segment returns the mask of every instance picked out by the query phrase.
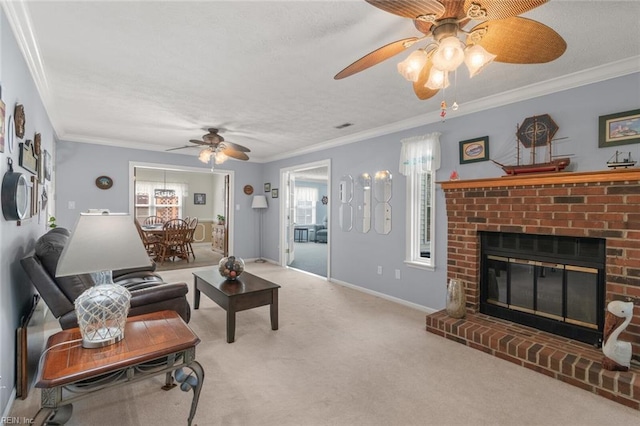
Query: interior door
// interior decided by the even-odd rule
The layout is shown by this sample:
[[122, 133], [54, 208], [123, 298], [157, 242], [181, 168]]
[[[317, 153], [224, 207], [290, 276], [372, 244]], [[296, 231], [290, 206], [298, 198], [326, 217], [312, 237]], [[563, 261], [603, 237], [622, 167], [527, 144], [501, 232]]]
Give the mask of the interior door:
[[289, 172], [287, 174], [287, 183], [285, 201], [285, 208], [287, 213], [286, 218], [287, 262], [287, 265], [291, 265], [295, 259], [294, 244], [295, 214], [295, 177], [293, 173]]

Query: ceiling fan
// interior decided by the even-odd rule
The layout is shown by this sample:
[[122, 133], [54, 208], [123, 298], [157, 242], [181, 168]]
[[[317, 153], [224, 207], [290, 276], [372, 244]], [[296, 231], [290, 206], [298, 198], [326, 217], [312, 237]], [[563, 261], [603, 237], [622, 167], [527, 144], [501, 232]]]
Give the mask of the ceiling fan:
[[208, 163], [212, 156], [216, 164], [220, 164], [230, 157], [236, 159], [245, 161], [249, 159], [247, 153], [251, 150], [241, 145], [226, 141], [219, 133], [220, 130], [216, 128], [209, 128], [208, 133], [202, 136], [202, 140], [192, 139], [188, 141], [195, 145], [187, 145], [165, 150], [170, 151], [188, 148], [205, 148], [200, 151], [199, 158], [203, 163]]
[[[566, 41], [552, 29], [537, 21], [517, 16], [544, 4], [549, 0], [418, 0], [411, 1], [365, 0], [370, 4], [384, 11], [413, 20], [415, 27], [424, 35], [399, 40], [383, 46], [359, 59], [335, 75], [336, 80], [353, 75], [400, 53], [418, 42], [426, 40], [426, 45], [414, 52], [404, 61], [398, 64], [398, 70], [405, 78], [413, 83], [414, 92], [419, 99], [428, 99], [449, 85], [448, 73], [455, 70], [464, 62], [468, 66], [471, 78], [492, 61], [517, 64], [529, 64], [550, 62], [561, 56], [566, 49]], [[470, 21], [482, 21], [468, 30], [464, 29]], [[459, 35], [467, 38], [464, 43]], [[455, 102], [452, 109], [458, 109]]]

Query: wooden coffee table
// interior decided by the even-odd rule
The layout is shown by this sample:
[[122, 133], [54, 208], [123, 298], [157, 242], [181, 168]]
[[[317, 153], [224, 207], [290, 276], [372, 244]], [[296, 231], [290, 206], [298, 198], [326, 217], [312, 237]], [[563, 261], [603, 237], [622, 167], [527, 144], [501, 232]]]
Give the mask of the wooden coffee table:
[[194, 273], [194, 310], [199, 308], [201, 291], [227, 312], [227, 342], [232, 343], [235, 339], [235, 317], [237, 312], [261, 306], [270, 305], [271, 330], [278, 330], [278, 290], [280, 286], [245, 271], [235, 280], [227, 280], [219, 274], [217, 268], [213, 268]]
[[[184, 391], [193, 390], [192, 404], [188, 419], [188, 425], [192, 424], [204, 378], [204, 372], [201, 366], [195, 359], [195, 346], [201, 341], [175, 311], [161, 311], [128, 318], [125, 328], [125, 338], [118, 343], [100, 348], [88, 349], [82, 347], [78, 341], [81, 337], [79, 329], [75, 328], [61, 331], [50, 337], [39, 374], [39, 380], [35, 386], [41, 389], [41, 408], [34, 420], [34, 424], [63, 425], [71, 416], [73, 402], [105, 389], [123, 385], [161, 374], [166, 374], [167, 383], [163, 390], [173, 387], [172, 372]], [[183, 372], [184, 367], [192, 371], [194, 375]]]

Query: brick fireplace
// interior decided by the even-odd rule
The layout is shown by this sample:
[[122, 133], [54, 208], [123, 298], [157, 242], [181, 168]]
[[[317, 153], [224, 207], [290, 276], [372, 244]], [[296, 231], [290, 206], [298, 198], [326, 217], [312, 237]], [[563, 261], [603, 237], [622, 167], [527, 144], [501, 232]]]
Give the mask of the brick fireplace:
[[606, 397], [636, 409], [640, 409], [640, 342], [640, 305], [636, 307], [633, 320], [620, 338], [633, 343], [634, 361], [630, 372], [612, 372], [601, 368], [602, 353], [599, 348], [480, 313], [480, 231], [599, 238], [606, 241], [605, 301], [629, 298], [640, 304], [640, 168], [589, 172], [573, 172], [440, 182], [445, 195], [448, 220], [447, 279], [457, 278], [464, 284], [467, 303], [467, 316], [463, 319], [449, 318], [443, 310], [427, 316], [427, 331], [443, 336]]

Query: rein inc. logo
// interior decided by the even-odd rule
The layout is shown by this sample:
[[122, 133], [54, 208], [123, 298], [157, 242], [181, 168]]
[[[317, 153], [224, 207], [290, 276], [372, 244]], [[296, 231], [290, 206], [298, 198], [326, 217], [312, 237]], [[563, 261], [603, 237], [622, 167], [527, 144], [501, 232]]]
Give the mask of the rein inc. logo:
[[0, 424], [34, 424], [34, 419], [25, 417], [0, 417]]

